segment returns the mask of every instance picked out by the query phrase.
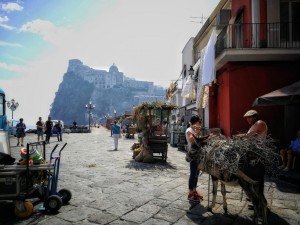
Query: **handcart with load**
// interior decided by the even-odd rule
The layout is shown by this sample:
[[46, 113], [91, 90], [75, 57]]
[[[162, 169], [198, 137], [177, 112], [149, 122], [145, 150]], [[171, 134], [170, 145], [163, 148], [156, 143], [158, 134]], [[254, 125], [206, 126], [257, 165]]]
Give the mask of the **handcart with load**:
[[160, 158], [165, 163], [167, 159], [168, 145], [168, 138], [169, 120], [170, 112], [178, 107], [173, 104], [165, 102], [144, 102], [134, 107], [134, 117], [136, 124], [137, 128], [142, 131], [141, 134], [141, 142], [138, 148], [139, 152], [134, 150], [134, 157], [136, 161], [149, 163], [155, 162], [155, 158]]
[[[41, 143], [37, 142], [35, 143], [28, 143], [26, 149], [21, 149], [21, 159], [19, 163], [10, 165], [0, 164], [0, 200], [12, 200], [15, 206], [15, 215], [20, 218], [26, 218], [31, 216], [33, 212], [33, 204], [44, 202], [43, 203], [40, 208], [40, 210], [55, 212], [59, 210], [63, 204], [65, 204], [69, 202], [72, 196], [71, 192], [67, 189], [57, 190], [58, 186], [59, 171], [61, 154], [67, 143], [62, 146], [60, 150], [57, 150], [58, 144], [52, 150], [49, 157], [49, 161], [45, 161], [46, 157], [45, 146], [45, 142]], [[42, 157], [37, 150], [37, 148], [42, 146]]]

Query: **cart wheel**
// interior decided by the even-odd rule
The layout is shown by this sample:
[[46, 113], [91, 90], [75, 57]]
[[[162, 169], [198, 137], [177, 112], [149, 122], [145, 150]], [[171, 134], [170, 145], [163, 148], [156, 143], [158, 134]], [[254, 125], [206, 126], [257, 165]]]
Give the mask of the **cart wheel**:
[[15, 211], [14, 209], [15, 214], [18, 218], [23, 219], [27, 218], [31, 216], [33, 212], [33, 204], [29, 201], [24, 201], [24, 206], [25, 210], [24, 211], [20, 211], [16, 206], [15, 209]]
[[55, 212], [59, 210], [61, 208], [62, 204], [62, 200], [60, 196], [56, 195], [50, 195], [52, 196], [48, 197], [44, 203], [45, 209], [52, 211], [50, 212]]
[[72, 198], [72, 194], [70, 190], [66, 189], [60, 189], [62, 190], [58, 190], [60, 191], [58, 192], [62, 199], [62, 203], [65, 204], [67, 204], [70, 200]]

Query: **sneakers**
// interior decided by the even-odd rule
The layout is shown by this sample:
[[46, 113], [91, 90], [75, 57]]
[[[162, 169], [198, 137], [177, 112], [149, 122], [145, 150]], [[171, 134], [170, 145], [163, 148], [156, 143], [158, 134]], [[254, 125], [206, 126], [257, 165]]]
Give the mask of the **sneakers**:
[[19, 142], [18, 142], [16, 146], [19, 146]]
[[25, 145], [21, 144], [22, 147]]
[[290, 168], [286, 167], [282, 170], [286, 172], [290, 170]]
[[190, 192], [188, 195], [188, 199], [189, 201], [200, 202], [200, 200], [203, 200], [203, 196], [202, 196], [197, 192]]
[[201, 200], [203, 200], [203, 197], [200, 193], [196, 191], [194, 194]]

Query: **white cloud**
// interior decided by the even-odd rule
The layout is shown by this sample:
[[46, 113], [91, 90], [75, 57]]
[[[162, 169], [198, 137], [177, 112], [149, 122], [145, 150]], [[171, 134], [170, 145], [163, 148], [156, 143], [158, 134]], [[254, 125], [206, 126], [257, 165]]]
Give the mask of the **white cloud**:
[[1, 27], [8, 30], [14, 30], [15, 28], [11, 26], [5, 24], [1, 24], [0, 22], [0, 27]]
[[44, 40], [49, 42], [55, 45], [59, 45], [60, 43], [64, 41], [64, 39], [68, 33], [68, 31], [64, 28], [59, 27], [55, 26], [52, 22], [44, 20], [38, 19], [25, 23], [27, 24], [22, 25], [20, 29], [21, 32], [29, 32], [37, 34], [41, 36]]
[[2, 17], [0, 15], [0, 23], [6, 22], [10, 19], [6, 16]]
[[9, 19], [7, 16], [3, 16], [5, 17], [0, 17], [0, 27], [1, 27], [8, 30], [14, 30], [15, 28], [4, 23], [10, 20]]
[[0, 41], [0, 46], [16, 47], [21, 48], [19, 47], [24, 47], [20, 44], [16, 43], [12, 43]]
[[0, 69], [4, 69], [12, 72], [23, 72], [27, 69], [26, 68], [25, 66], [10, 64], [8, 64], [0, 62]]
[[5, 4], [1, 4], [0, 7], [3, 10], [7, 12], [16, 11], [22, 11], [23, 9], [23, 7], [17, 3], [9, 2]]

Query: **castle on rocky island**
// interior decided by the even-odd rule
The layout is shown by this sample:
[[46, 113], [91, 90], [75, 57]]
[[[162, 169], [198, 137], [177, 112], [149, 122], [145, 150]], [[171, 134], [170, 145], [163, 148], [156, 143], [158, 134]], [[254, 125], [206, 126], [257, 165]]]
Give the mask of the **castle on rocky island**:
[[110, 66], [109, 71], [103, 70], [94, 69], [88, 66], [83, 64], [80, 60], [76, 59], [69, 60], [69, 64], [67, 72], [70, 73], [72, 72], [82, 77], [86, 81], [93, 84], [97, 88], [105, 89], [122, 87], [125, 88], [130, 88], [143, 91], [147, 90], [148, 94], [153, 94], [161, 91], [165, 92], [165, 89], [163, 87], [155, 86], [153, 82], [145, 81], [139, 81], [132, 78], [126, 77], [123, 73], [119, 71], [116, 65], [114, 64]]

